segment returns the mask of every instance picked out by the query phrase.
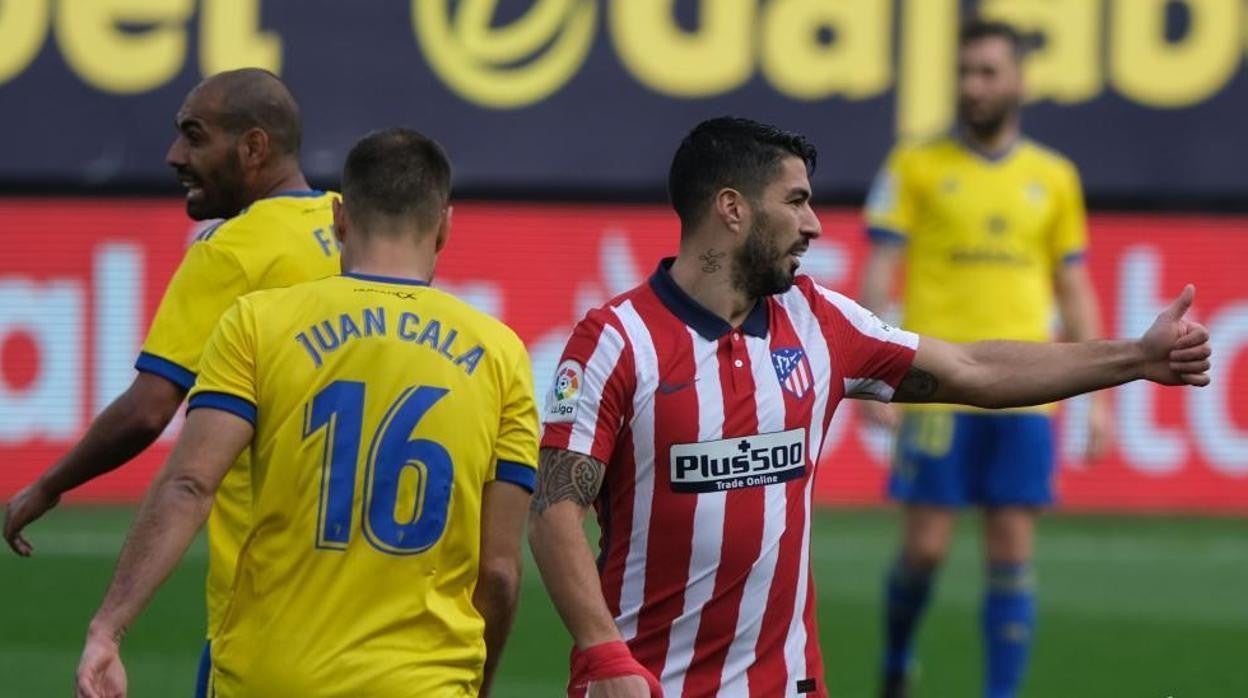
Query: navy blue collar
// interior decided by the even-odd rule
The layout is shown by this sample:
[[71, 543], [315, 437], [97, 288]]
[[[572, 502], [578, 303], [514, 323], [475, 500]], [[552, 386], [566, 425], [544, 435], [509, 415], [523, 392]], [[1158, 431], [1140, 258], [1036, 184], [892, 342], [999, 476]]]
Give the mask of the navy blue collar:
[[341, 276], [355, 279], [373, 282], [417, 286], [429, 286], [428, 282], [422, 280], [407, 278], [368, 274], [353, 272], [343, 272]]
[[[661, 260], [656, 270], [649, 279], [649, 284], [660, 300], [673, 314], [707, 340], [718, 340], [734, 330], [730, 324], [701, 305], [681, 289], [671, 276], [670, 269], [676, 258], [666, 258]], [[767, 336], [769, 325], [768, 304], [766, 298], [760, 298], [741, 325], [741, 329], [748, 335], [762, 338]]]
[[1023, 140], [1021, 134], [999, 151], [988, 151], [980, 147], [970, 140], [963, 131], [959, 129], [955, 133], [955, 140], [967, 151], [973, 155], [990, 163], [995, 164], [1002, 162], [1014, 154]]
[[234, 217], [240, 216], [248, 211], [252, 206], [260, 202], [278, 198], [314, 198], [322, 196], [326, 193], [321, 190], [309, 189], [307, 190], [288, 190], [280, 191], [257, 200], [242, 208]]
[[267, 199], [283, 197], [308, 198], [313, 198], [322, 196], [325, 192], [321, 190], [311, 189], [306, 190], [286, 190], [277, 192], [263, 198]]

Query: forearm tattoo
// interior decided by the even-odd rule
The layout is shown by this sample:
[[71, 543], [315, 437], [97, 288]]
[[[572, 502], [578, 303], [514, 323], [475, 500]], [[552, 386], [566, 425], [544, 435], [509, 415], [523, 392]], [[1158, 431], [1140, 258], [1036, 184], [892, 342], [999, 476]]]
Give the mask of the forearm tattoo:
[[574, 502], [583, 508], [591, 505], [597, 496], [603, 481], [605, 465], [591, 456], [556, 448], [543, 448], [540, 452], [536, 488], [530, 507], [534, 513], [540, 514], [553, 505], [565, 500]]
[[939, 387], [939, 382], [933, 374], [912, 366], [902, 380], [893, 397], [893, 402], [919, 402], [930, 401], [935, 395]]

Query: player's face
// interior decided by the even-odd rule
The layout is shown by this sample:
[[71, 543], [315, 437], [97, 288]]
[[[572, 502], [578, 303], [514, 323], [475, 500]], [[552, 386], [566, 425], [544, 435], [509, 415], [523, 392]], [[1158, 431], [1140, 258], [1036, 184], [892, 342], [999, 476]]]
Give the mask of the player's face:
[[1008, 42], [1000, 38], [990, 37], [971, 42], [961, 49], [959, 56], [959, 118], [963, 124], [979, 134], [994, 134], [1020, 109], [1023, 95], [1022, 69]]
[[195, 220], [233, 217], [246, 205], [243, 169], [238, 150], [238, 138], [222, 127], [217, 119], [212, 97], [206, 90], [198, 89], [191, 92], [176, 117], [177, 136], [169, 148], [166, 158], [167, 163], [175, 169], [179, 181], [186, 190], [186, 207], [189, 217]]
[[801, 256], [808, 248], [811, 240], [821, 235], [821, 226], [810, 205], [811, 189], [804, 161], [796, 157], [788, 157], [782, 163], [779, 174], [764, 190], [758, 200], [751, 202], [752, 213], [750, 227], [743, 241], [734, 254], [733, 284], [751, 298], [786, 292], [793, 284]]

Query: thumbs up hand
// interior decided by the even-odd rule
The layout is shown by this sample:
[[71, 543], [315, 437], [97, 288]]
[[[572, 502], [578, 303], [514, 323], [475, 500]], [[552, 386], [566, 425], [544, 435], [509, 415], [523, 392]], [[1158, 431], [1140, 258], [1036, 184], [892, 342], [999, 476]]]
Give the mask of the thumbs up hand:
[[1184, 317], [1194, 301], [1195, 291], [1194, 285], [1188, 284], [1177, 298], [1162, 312], [1138, 342], [1145, 359], [1144, 378], [1165, 385], [1181, 385], [1204, 386], [1209, 384], [1210, 357], [1212, 352], [1207, 328]]

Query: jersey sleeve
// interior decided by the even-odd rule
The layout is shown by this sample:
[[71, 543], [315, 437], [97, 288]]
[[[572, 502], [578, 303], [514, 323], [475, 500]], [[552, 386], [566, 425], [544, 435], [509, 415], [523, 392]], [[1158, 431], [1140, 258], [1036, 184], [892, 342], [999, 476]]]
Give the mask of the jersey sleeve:
[[507, 379], [507, 384], [502, 391], [503, 401], [498, 435], [495, 448], [495, 468], [494, 479], [510, 482], [532, 493], [535, 481], [538, 445], [538, 419], [530, 361], [522, 344], [516, 339], [519, 355]]
[[207, 407], [232, 413], [255, 424], [257, 413], [256, 374], [256, 341], [253, 311], [245, 299], [239, 299], [221, 318], [203, 351], [199, 374], [188, 400], [188, 410]]
[[821, 324], [831, 353], [843, 384], [845, 397], [888, 402], [913, 363], [918, 345], [919, 335], [886, 324], [870, 311], [844, 296], [809, 282], [813, 292], [812, 305]]
[[198, 372], [201, 352], [222, 314], [236, 299], [250, 290], [244, 269], [233, 253], [205, 240], [192, 244], [169, 284], [155, 314], [145, 342], [134, 367], [138, 370], [162, 376], [187, 391], [191, 388]]
[[1050, 242], [1051, 246], [1050, 251], [1055, 268], [1069, 263], [1082, 261], [1086, 253], [1087, 243], [1087, 233], [1086, 214], [1080, 179], [1077, 171], [1073, 165], [1066, 163], [1062, 171], [1061, 186], [1058, 192], [1056, 216]]
[[544, 430], [540, 446], [567, 450], [588, 455], [605, 464], [610, 463], [622, 426], [631, 413], [632, 396], [636, 381], [631, 354], [622, 328], [615, 323], [609, 310], [595, 310], [576, 326], [564, 349], [551, 386], [546, 396], [543, 414]]
[[908, 240], [913, 228], [915, 215], [915, 204], [906, 151], [901, 146], [891, 153], [871, 185], [865, 208], [865, 216], [868, 235], [873, 242], [903, 244]]

